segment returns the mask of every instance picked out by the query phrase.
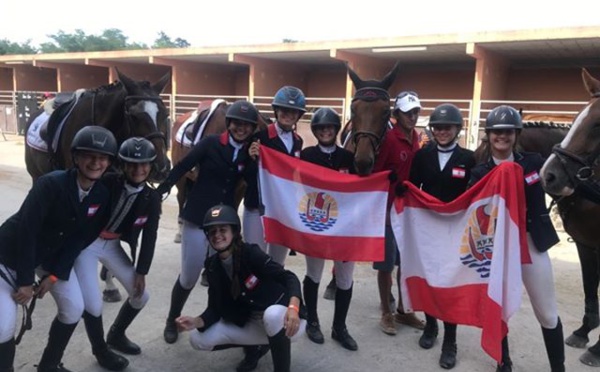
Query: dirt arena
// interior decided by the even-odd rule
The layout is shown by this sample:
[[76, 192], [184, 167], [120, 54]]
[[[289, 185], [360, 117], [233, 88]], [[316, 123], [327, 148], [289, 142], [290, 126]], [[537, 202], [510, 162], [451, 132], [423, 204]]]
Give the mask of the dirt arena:
[[[348, 328], [360, 347], [357, 352], [347, 351], [330, 338], [334, 302], [319, 298], [319, 313], [326, 340], [325, 345], [317, 345], [304, 338], [292, 346], [292, 370], [305, 372], [316, 371], [412, 371], [441, 371], [438, 362], [441, 345], [441, 336], [432, 350], [422, 350], [417, 343], [421, 331], [399, 326], [397, 336], [384, 335], [378, 328], [379, 304], [375, 273], [369, 264], [358, 264], [355, 271], [354, 297], [348, 318]], [[170, 299], [170, 291], [179, 271], [179, 246], [172, 241], [177, 228], [175, 195], [171, 194], [164, 203], [155, 258], [146, 283], [152, 298], [128, 331], [128, 336], [142, 347], [142, 355], [129, 357], [130, 363], [127, 371], [233, 371], [243, 356], [240, 348], [209, 353], [194, 351], [189, 344], [187, 335], [183, 334], [177, 344], [169, 345], [163, 341], [162, 333]], [[561, 232], [561, 243], [549, 251], [554, 265], [559, 311], [566, 335], [579, 326], [583, 313], [583, 298], [578, 260], [574, 244], [568, 242], [567, 235]], [[549, 371], [540, 329], [525, 292], [521, 309], [510, 322], [510, 342], [515, 371]], [[7, 142], [0, 138], [0, 194], [3, 198], [0, 204], [0, 220], [3, 221], [17, 210], [30, 187], [31, 181], [24, 167], [23, 154], [23, 137], [7, 135]], [[25, 334], [22, 344], [18, 346], [15, 367], [15, 371], [34, 371], [46, 341], [49, 325], [55, 314], [55, 304], [49, 296], [38, 302], [33, 318], [34, 329]], [[480, 330], [470, 327], [458, 327], [458, 361], [454, 371], [495, 371], [495, 363], [480, 347]], [[63, 360], [66, 367], [74, 371], [103, 371], [92, 355], [83, 325], [79, 325], [68, 347]], [[199, 315], [206, 305], [206, 288], [197, 285], [184, 310], [184, 314]], [[583, 351], [566, 347], [567, 371], [591, 371], [595, 369], [581, 364], [578, 360]], [[304, 276], [304, 258], [299, 255], [287, 259], [288, 267], [300, 277]], [[121, 305], [118, 304], [105, 304], [104, 319], [107, 330]], [[269, 354], [260, 361], [258, 371], [271, 371], [272, 365]], [[331, 263], [327, 263], [323, 281], [328, 282]], [[591, 333], [591, 339], [598, 339], [598, 330]]]

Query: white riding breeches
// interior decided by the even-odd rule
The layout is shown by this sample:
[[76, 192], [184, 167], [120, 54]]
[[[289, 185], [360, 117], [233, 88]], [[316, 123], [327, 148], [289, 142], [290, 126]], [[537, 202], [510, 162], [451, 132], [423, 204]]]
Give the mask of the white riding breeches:
[[267, 251], [268, 255], [272, 257], [273, 261], [285, 266], [285, 262], [286, 258], [287, 257], [289, 252], [289, 248], [285, 247], [285, 246], [269, 243], [267, 245]]
[[264, 239], [264, 230], [261, 217], [258, 209], [249, 209], [244, 207], [243, 213], [243, 217], [242, 226], [243, 226], [242, 233], [244, 241], [251, 244], [257, 244], [264, 253], [267, 249], [267, 244]]
[[[355, 263], [348, 261], [334, 261], [334, 268], [337, 288], [343, 290], [347, 290], [351, 288], [353, 283], [353, 274]], [[315, 283], [320, 283], [322, 277], [325, 261], [325, 259], [305, 256], [306, 262], [306, 276], [310, 278]]]
[[2, 264], [0, 264], [0, 269], [11, 282], [10, 284], [0, 277], [0, 343], [4, 343], [13, 338], [16, 332], [16, 325], [18, 313], [18, 305], [11, 296], [15, 291], [13, 287], [16, 283], [11, 279], [16, 278], [16, 272], [8, 268]]
[[[199, 350], [212, 351], [216, 346], [223, 345], [264, 345], [268, 344], [268, 337], [274, 336], [283, 329], [284, 318], [288, 308], [282, 305], [272, 305], [265, 310], [262, 318], [251, 318], [243, 327], [239, 327], [234, 324], [221, 320], [214, 324], [203, 332], [196, 330], [192, 330], [190, 336], [190, 343], [194, 349]], [[292, 342], [298, 340], [304, 333], [306, 326], [306, 321], [301, 319], [299, 330], [291, 339]]]
[[[181, 270], [179, 278], [180, 283], [183, 288], [188, 290], [194, 288], [200, 276], [201, 271], [204, 267], [205, 262], [209, 248], [209, 242], [204, 232], [199, 226], [184, 220], [183, 223], [181, 247]], [[211, 254], [214, 254], [214, 250], [211, 249]]]
[[[84, 303], [81, 288], [77, 276], [74, 271], [74, 269], [71, 269], [68, 281], [59, 280], [53, 285], [50, 291], [51, 296], [54, 298], [58, 311], [57, 318], [61, 323], [70, 325], [78, 323], [84, 311]], [[42, 278], [49, 274], [39, 266], [36, 270], [37, 277]]]
[[99, 284], [98, 267], [98, 262], [102, 263], [123, 286], [129, 295], [129, 302], [132, 307], [136, 309], [142, 309], [149, 300], [149, 294], [146, 289], [139, 297], [134, 297], [134, 287], [136, 274], [135, 269], [120, 243], [120, 239], [106, 240], [99, 237], [92, 244], [82, 251], [76, 260], [74, 266], [75, 272], [80, 284], [84, 301], [85, 309], [88, 313], [95, 317], [102, 315], [103, 300]]
[[552, 264], [548, 252], [539, 252], [535, 246], [528, 232], [527, 237], [530, 255], [532, 260], [532, 264], [526, 264], [522, 265], [522, 280], [529, 297], [531, 303], [536, 317], [541, 326], [548, 329], [554, 329], [558, 323], [558, 314], [557, 303], [554, 284]]

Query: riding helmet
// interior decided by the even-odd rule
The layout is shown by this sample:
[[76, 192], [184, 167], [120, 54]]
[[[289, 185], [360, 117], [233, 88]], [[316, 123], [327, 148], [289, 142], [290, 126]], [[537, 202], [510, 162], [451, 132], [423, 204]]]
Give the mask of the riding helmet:
[[139, 137], [133, 137], [124, 141], [120, 147], [118, 155], [119, 159], [125, 162], [134, 163], [149, 163], [156, 159], [157, 154], [154, 145], [147, 139]]
[[521, 130], [523, 127], [521, 116], [517, 110], [512, 107], [506, 105], [502, 105], [493, 109], [488, 115], [486, 119], [485, 127], [486, 131], [494, 129], [512, 129]]
[[97, 126], [85, 126], [77, 132], [71, 143], [71, 152], [78, 151], [86, 151], [104, 154], [115, 157], [117, 153], [117, 142], [112, 132], [105, 128]]
[[456, 125], [462, 127], [463, 123], [463, 118], [459, 108], [453, 104], [445, 103], [447, 104], [442, 104], [436, 107], [430, 116], [429, 121], [429, 126], [442, 125]]
[[243, 100], [240, 100], [233, 103], [227, 110], [226, 115], [227, 125], [229, 125], [230, 120], [234, 119], [246, 122], [250, 122], [255, 126], [257, 125], [258, 117], [259, 113], [255, 106], [251, 103]]
[[204, 218], [202, 227], [206, 234], [207, 233], [207, 229], [212, 226], [219, 225], [231, 225], [235, 230], [239, 231], [241, 225], [239, 217], [235, 209], [230, 206], [221, 204], [221, 205], [214, 206], [207, 211]]
[[306, 112], [306, 105], [304, 93], [298, 88], [291, 86], [284, 86], [278, 90], [274, 97], [272, 104], [273, 109], [275, 110], [279, 107], [294, 109], [304, 113]]
[[327, 125], [332, 125], [335, 127], [336, 133], [340, 130], [341, 126], [341, 122], [340, 117], [334, 109], [327, 107], [322, 107], [315, 111], [311, 120], [311, 130], [314, 131], [315, 127]]

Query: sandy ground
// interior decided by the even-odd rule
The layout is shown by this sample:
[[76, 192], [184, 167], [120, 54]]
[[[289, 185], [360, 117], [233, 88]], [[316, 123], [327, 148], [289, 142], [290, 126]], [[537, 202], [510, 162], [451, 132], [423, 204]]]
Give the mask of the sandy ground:
[[[326, 338], [325, 345], [317, 345], [304, 338], [292, 346], [292, 370], [305, 372], [314, 371], [441, 371], [438, 362], [441, 344], [441, 338], [432, 350], [422, 350], [417, 343], [421, 332], [407, 327], [399, 327], [397, 336], [384, 335], [378, 328], [380, 313], [375, 273], [367, 263], [356, 266], [354, 297], [348, 319], [348, 329], [360, 345], [357, 352], [346, 351], [329, 337], [333, 315], [333, 302], [320, 298], [319, 309], [322, 328]], [[172, 242], [177, 227], [175, 198], [172, 194], [164, 203], [155, 259], [147, 281], [151, 296], [150, 302], [129, 329], [128, 335], [142, 346], [142, 355], [129, 357], [130, 365], [127, 371], [233, 371], [242, 354], [240, 348], [210, 353], [194, 351], [188, 343], [188, 337], [184, 334], [176, 344], [168, 345], [163, 341], [162, 332], [169, 304], [170, 291], [179, 271], [179, 245]], [[575, 247], [562, 232], [561, 243], [550, 251], [554, 267], [559, 310], [567, 336], [578, 326], [583, 312], [583, 298], [578, 260]], [[521, 309], [510, 321], [510, 342], [515, 371], [548, 371], [549, 368], [539, 326], [525, 293]], [[0, 140], [0, 221], [4, 220], [18, 209], [31, 184], [23, 159], [23, 137], [8, 136], [8, 141]], [[25, 335], [22, 344], [17, 347], [15, 371], [34, 371], [46, 341], [49, 325], [55, 314], [55, 305], [49, 296], [38, 302], [33, 318], [34, 328]], [[458, 327], [458, 361], [454, 371], [495, 371], [495, 363], [480, 347], [480, 330], [470, 327]], [[81, 324], [76, 330], [63, 359], [65, 366], [74, 371], [103, 371], [92, 355], [84, 328]], [[185, 314], [198, 315], [206, 305], [206, 288], [197, 285], [184, 310]], [[566, 347], [567, 369], [571, 371], [591, 371], [595, 369], [581, 364], [578, 360], [583, 351]], [[287, 266], [301, 278], [305, 275], [304, 258], [300, 255], [288, 258]], [[121, 305], [105, 304], [104, 314], [105, 330], [110, 326]], [[259, 364], [257, 371], [269, 371], [273, 367], [268, 354]], [[331, 263], [327, 263], [323, 281], [328, 283]], [[590, 338], [596, 339], [599, 331], [593, 331]]]

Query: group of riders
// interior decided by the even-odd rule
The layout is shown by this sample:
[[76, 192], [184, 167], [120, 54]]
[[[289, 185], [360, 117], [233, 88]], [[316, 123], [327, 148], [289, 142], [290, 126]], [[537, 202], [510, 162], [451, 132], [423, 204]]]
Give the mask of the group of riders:
[[[40, 372], [69, 372], [60, 360], [79, 321], [82, 317], [94, 356], [101, 366], [112, 371], [124, 370], [130, 362], [123, 356], [141, 354], [141, 348], [124, 333], [150, 298], [144, 280], [150, 269], [156, 244], [162, 196], [188, 171], [196, 167], [199, 173], [182, 211], [181, 269], [174, 283], [163, 335], [167, 344], [176, 342], [180, 332], [189, 331], [192, 348], [209, 351], [241, 346], [245, 354], [236, 371], [256, 370], [260, 358], [270, 351], [275, 372], [290, 371], [292, 342], [305, 335], [316, 344], [325, 343], [316, 306], [324, 267], [324, 259], [306, 256], [306, 271], [302, 284], [295, 274], [284, 268], [289, 248], [265, 242], [261, 217], [261, 198], [257, 179], [259, 148], [263, 146], [342, 173], [355, 173], [353, 154], [335, 143], [341, 128], [341, 118], [333, 108], [321, 107], [313, 113], [310, 127], [319, 144], [305, 148], [295, 128], [306, 111], [305, 94], [298, 88], [285, 85], [275, 94], [272, 104], [276, 122], [257, 132], [259, 112], [251, 102], [237, 101], [227, 109], [225, 133], [203, 137], [155, 190], [148, 182], [156, 155], [153, 144], [144, 138], [129, 138], [119, 147], [111, 131], [93, 125], [79, 130], [71, 145], [74, 168], [45, 174], [36, 181], [17, 212], [0, 225], [0, 372], [12, 372], [18, 338], [16, 323], [19, 305], [24, 307], [49, 292], [57, 304], [57, 314], [50, 327], [48, 341], [36, 369]], [[472, 151], [461, 148], [457, 142], [464, 122], [459, 108], [449, 103], [437, 106], [428, 119], [434, 141], [420, 149], [416, 125], [422, 107], [417, 93], [406, 91], [397, 95], [386, 132], [379, 147], [373, 171], [392, 171], [388, 204], [405, 193], [407, 180], [446, 203], [453, 200], [497, 165], [510, 160], [521, 165], [526, 175], [539, 172], [544, 160], [538, 155], [516, 151], [516, 142], [523, 125], [519, 113], [510, 106], [497, 106], [487, 117], [485, 129], [490, 143], [485, 163], [476, 164]], [[552, 372], [565, 371], [563, 337], [554, 292], [551, 263], [546, 251], [559, 240], [547, 215], [542, 186], [531, 177], [524, 181], [527, 204], [527, 234], [532, 262], [523, 266], [523, 280], [541, 328]], [[379, 326], [385, 334], [395, 335], [398, 323], [424, 330], [418, 342], [423, 349], [432, 349], [438, 334], [438, 321], [427, 313], [425, 322], [403, 309], [399, 284], [397, 302], [392, 294], [392, 272], [397, 267], [397, 285], [400, 277], [399, 255], [388, 215], [385, 232], [385, 260], [372, 264], [377, 273], [381, 313]], [[330, 336], [346, 350], [358, 351], [358, 344], [345, 325], [352, 299], [354, 262], [334, 262], [335, 304]], [[100, 261], [126, 289], [128, 296], [105, 338], [102, 317], [102, 297], [97, 274]], [[201, 316], [182, 316], [183, 308], [204, 267], [208, 283], [208, 304]], [[456, 324], [445, 322], [439, 366], [451, 370], [457, 362]], [[496, 371], [512, 371], [507, 338], [502, 342], [502, 360]], [[246, 183], [242, 221], [237, 214], [236, 189], [242, 180]], [[121, 241], [128, 242], [130, 253], [122, 247]]]

